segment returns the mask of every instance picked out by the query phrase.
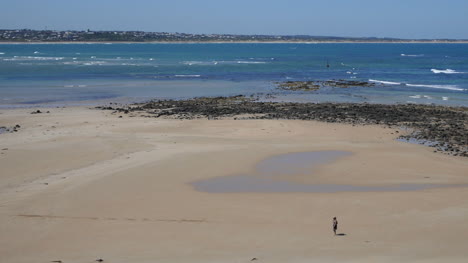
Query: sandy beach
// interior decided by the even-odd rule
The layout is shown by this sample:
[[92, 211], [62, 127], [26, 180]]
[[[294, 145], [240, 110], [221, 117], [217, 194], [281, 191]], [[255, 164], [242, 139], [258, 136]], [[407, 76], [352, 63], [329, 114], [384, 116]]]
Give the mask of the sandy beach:
[[[0, 126], [10, 127], [20, 125], [17, 132], [0, 134], [0, 262], [16, 263], [61, 261], [65, 263], [92, 262], [100, 258], [107, 262], [395, 262], [466, 262], [468, 241], [468, 202], [468, 159], [434, 152], [432, 148], [394, 140], [404, 131], [373, 125], [366, 126], [294, 120], [234, 120], [230, 118], [218, 120], [197, 119], [189, 120], [119, 116], [107, 111], [79, 107], [42, 109], [40, 114], [31, 114], [33, 109], [0, 110]], [[281, 177], [276, 180], [305, 185], [326, 184], [378, 187], [405, 184], [450, 186], [414, 191], [345, 191], [325, 193], [287, 192], [267, 192], [212, 193], [196, 191], [191, 183], [211, 178], [254, 174], [256, 164], [268, 158], [282, 154], [318, 151], [347, 151], [349, 155], [301, 173]], [[336, 216], [339, 222], [338, 236], [333, 235], [331, 219]]]

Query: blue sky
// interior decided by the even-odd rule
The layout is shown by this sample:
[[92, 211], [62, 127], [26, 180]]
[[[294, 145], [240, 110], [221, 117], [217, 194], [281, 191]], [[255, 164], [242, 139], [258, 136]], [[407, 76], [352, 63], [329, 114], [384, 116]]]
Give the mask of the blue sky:
[[0, 18], [0, 28], [5, 29], [27, 28], [36, 29], [79, 30], [87, 29], [96, 30], [131, 30], [200, 33], [267, 34], [282, 34], [291, 35], [298, 34], [332, 36], [422, 38], [449, 38], [468, 39], [468, 0], [289, 0], [285, 1], [271, 0], [0, 0], [2, 11]]

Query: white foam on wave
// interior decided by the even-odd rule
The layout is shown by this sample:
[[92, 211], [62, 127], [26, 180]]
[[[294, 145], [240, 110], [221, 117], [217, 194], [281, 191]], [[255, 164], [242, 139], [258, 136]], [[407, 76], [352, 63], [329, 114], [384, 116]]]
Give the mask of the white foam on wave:
[[433, 98], [433, 97], [426, 95], [415, 95], [411, 96], [407, 96], [414, 99], [419, 99], [423, 98], [425, 99], [432, 100]]
[[260, 61], [237, 61], [238, 64], [266, 64], [266, 62]]
[[63, 57], [45, 57], [27, 56], [14, 56], [13, 58], [5, 59], [3, 60], [6, 61], [28, 61], [32, 60], [43, 61], [56, 61], [66, 59]]
[[454, 85], [435, 85], [417, 84], [405, 84], [406, 86], [411, 87], [422, 87], [438, 89], [442, 89], [458, 91], [465, 91], [466, 89], [459, 88], [458, 86]]
[[442, 97], [442, 100], [446, 101], [449, 100], [449, 97]]
[[89, 66], [97, 66], [95, 65], [99, 66], [107, 64], [107, 62], [103, 61], [95, 61], [91, 62], [79, 62], [77, 63], [82, 63], [82, 65]]
[[422, 57], [425, 55], [423, 54], [401, 54], [402, 57]]
[[39, 51], [35, 51], [34, 54], [39, 54], [40, 52]]
[[180, 63], [191, 66], [194, 65], [212, 65], [216, 62], [208, 61], [184, 61]]
[[454, 70], [450, 69], [442, 70], [435, 69], [431, 69], [432, 72], [436, 74], [465, 74], [468, 72], [458, 72]]
[[81, 88], [88, 87], [88, 85], [64, 85], [65, 88], [70, 88], [77, 87]]
[[402, 83], [396, 82], [384, 81], [369, 79], [369, 82], [380, 83], [386, 85], [404, 85], [410, 87], [421, 87], [439, 89], [443, 89], [457, 91], [465, 91], [468, 89], [465, 89], [461, 88], [456, 85], [440, 85], [420, 84], [414, 84]]
[[188, 78], [201, 77], [201, 75], [173, 75], [176, 77], [180, 77], [184, 78], [184, 77]]
[[4, 52], [0, 52], [0, 55], [5, 55], [5, 53]]
[[401, 83], [396, 82], [384, 81], [369, 79], [369, 82], [380, 83], [380, 84], [391, 85], [401, 85]]

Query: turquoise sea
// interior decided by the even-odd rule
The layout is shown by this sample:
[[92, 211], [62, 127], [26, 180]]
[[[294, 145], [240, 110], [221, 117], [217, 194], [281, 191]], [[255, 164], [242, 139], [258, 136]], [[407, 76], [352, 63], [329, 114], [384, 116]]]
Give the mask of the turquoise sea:
[[[156, 98], [186, 98], [203, 96], [269, 94], [268, 99], [283, 101], [397, 103], [415, 103], [468, 106], [468, 44], [348, 44], [342, 43], [322, 44], [201, 44], [106, 44], [0, 44], [0, 108], [76, 105], [94, 105], [109, 102], [126, 102], [141, 101]], [[273, 82], [293, 80], [324, 80], [340, 79], [369, 81], [377, 83], [376, 87], [329, 88], [314, 92], [290, 92], [278, 90]]]

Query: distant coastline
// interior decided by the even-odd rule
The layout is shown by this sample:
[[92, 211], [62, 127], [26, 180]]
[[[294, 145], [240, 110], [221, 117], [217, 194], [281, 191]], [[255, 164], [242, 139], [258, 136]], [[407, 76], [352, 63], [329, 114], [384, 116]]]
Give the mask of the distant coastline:
[[181, 43], [309, 43], [313, 44], [324, 43], [468, 43], [468, 39], [411, 39], [367, 37], [346, 37], [324, 36], [298, 35], [245, 35], [223, 34], [199, 34], [160, 32], [126, 31], [93, 31], [89, 30], [83, 31], [70, 31], [15, 29], [0, 29], [0, 43], [14, 44], [31, 43], [35, 44], [39, 43], [50, 44], [90, 43], [94, 44], [107, 43], [168, 43], [172, 44]]
[[143, 42], [135, 41], [25, 41], [21, 42], [17, 41], [0, 41], [0, 45], [5, 44], [468, 44], [468, 40], [462, 40], [458, 41], [147, 41]]

